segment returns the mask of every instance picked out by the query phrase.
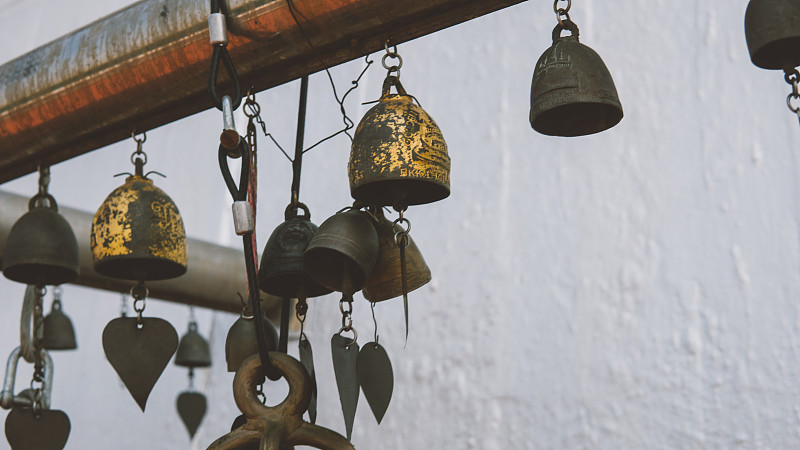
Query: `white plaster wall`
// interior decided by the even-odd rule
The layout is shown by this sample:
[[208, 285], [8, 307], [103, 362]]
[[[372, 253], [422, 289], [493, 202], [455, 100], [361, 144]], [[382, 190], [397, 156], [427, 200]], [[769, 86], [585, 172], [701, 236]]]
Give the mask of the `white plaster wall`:
[[[381, 338], [395, 364], [395, 395], [382, 425], [377, 426], [362, 398], [352, 441], [360, 449], [619, 449], [796, 448], [800, 433], [800, 248], [798, 241], [798, 121], [783, 104], [788, 88], [779, 73], [758, 70], [749, 62], [743, 34], [744, 0], [713, 2], [639, 0], [622, 3], [578, 0], [571, 11], [583, 41], [601, 54], [613, 75], [626, 113], [621, 125], [598, 135], [567, 140], [534, 134], [528, 123], [530, 78], [535, 61], [548, 45], [555, 19], [548, 1], [529, 2], [399, 46], [405, 62], [401, 79], [443, 129], [453, 162], [451, 198], [436, 204], [412, 208], [413, 235], [433, 272], [434, 281], [411, 295], [411, 334], [404, 348], [401, 300], [376, 306]], [[186, 385], [185, 370], [171, 365], [154, 389], [145, 414], [140, 412], [103, 357], [101, 328], [119, 312], [119, 295], [67, 285], [63, 303], [78, 329], [79, 351], [54, 354], [56, 369], [53, 406], [68, 412], [73, 424], [68, 449], [201, 449], [228, 430], [237, 413], [231, 394], [232, 375], [224, 371], [224, 338], [235, 315], [199, 310], [200, 330], [211, 339], [215, 367], [198, 375], [198, 386], [210, 398], [209, 412], [192, 444], [174, 410], [175, 397]], [[229, 221], [229, 200], [215, 163], [219, 113], [213, 110], [149, 132], [146, 145], [151, 167], [170, 176], [156, 181], [179, 204], [189, 236], [236, 246]], [[126, 5], [124, 0], [70, 2], [2, 0], [0, 62], [7, 60]], [[127, 170], [134, 143], [123, 142], [53, 167], [51, 189], [61, 204], [93, 211], [120, 181], [111, 175]], [[350, 143], [342, 136], [307, 154], [301, 197], [310, 206], [316, 224], [350, 202], [345, 171]], [[319, 424], [344, 432], [327, 342], [340, 325], [336, 295], [312, 300], [307, 331], [314, 346], [320, 392]], [[258, 237], [262, 245], [283, 214], [290, 179], [288, 162], [261, 139]], [[269, 128], [288, 148], [293, 145], [298, 83], [291, 83], [258, 95]], [[312, 75], [307, 143], [334, 131], [341, 121], [324, 74]], [[0, 348], [4, 354], [17, 346], [19, 308], [24, 287], [3, 279]], [[375, 64], [346, 106], [357, 121], [366, 109], [359, 103], [377, 98], [384, 72]], [[146, 313], [167, 318], [183, 334], [189, 312], [186, 307], [151, 300]], [[368, 303], [358, 298], [354, 319], [364, 344], [373, 333]], [[357, 61], [331, 70], [343, 90], [363, 64]], [[35, 179], [30, 176], [1, 186], [26, 195], [35, 192]], [[287, 391], [280, 382], [268, 390], [275, 402]], [[88, 230], [76, 230], [80, 239], [88, 239]]]

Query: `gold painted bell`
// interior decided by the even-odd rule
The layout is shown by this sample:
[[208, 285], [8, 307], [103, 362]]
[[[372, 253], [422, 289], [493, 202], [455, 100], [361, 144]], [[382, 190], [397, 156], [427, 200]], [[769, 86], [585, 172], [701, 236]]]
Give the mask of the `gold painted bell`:
[[[397, 232], [403, 232], [402, 226], [395, 225], [384, 216], [382, 208], [378, 208], [373, 214], [378, 218], [376, 226], [379, 240], [379, 250], [376, 264], [363, 290], [364, 297], [371, 302], [377, 302], [397, 297], [403, 295], [403, 288], [400, 250], [395, 237]], [[409, 246], [405, 249], [406, 269], [406, 293], [419, 288], [431, 281], [431, 272], [414, 241], [409, 237]]]
[[758, 67], [775, 70], [779, 69], [790, 70], [800, 65], [800, 3], [796, 0], [751, 0], [747, 8], [745, 16], [745, 34], [752, 62]]
[[[391, 205], [403, 210], [406, 206], [430, 203], [446, 198], [450, 193], [450, 159], [441, 130], [431, 117], [407, 94], [396, 76], [388, 76], [384, 82], [382, 95], [378, 103], [367, 112], [357, 127], [353, 140], [348, 168], [351, 194], [354, 199], [369, 205]], [[399, 94], [390, 94], [391, 85], [395, 85]]]
[[140, 281], [169, 279], [182, 275], [187, 271], [187, 254], [185, 230], [179, 211], [172, 200], [150, 180], [141, 175], [141, 168], [137, 166], [137, 174], [127, 178], [124, 184], [109, 194], [93, 218], [91, 234], [91, 245], [95, 270], [100, 274], [115, 278]]
[[[560, 22], [553, 31], [553, 45], [542, 54], [535, 67], [532, 81], [531, 98], [530, 123], [534, 130], [545, 135], [570, 137], [587, 135], [601, 132], [614, 126], [622, 120], [623, 113], [614, 82], [608, 69], [598, 54], [589, 47], [580, 43], [578, 27], [569, 20], [565, 20], [563, 26]], [[571, 36], [561, 36], [561, 31], [570, 30]]]

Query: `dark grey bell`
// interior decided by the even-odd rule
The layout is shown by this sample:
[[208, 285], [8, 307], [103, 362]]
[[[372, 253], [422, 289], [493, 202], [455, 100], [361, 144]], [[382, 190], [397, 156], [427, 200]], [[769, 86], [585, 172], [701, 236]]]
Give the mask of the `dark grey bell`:
[[[258, 352], [258, 346], [256, 338], [255, 324], [252, 317], [243, 317], [241, 315], [228, 331], [225, 348], [226, 354], [227, 370], [230, 372], [236, 372], [243, 361], [250, 356]], [[268, 351], [276, 351], [278, 344], [278, 334], [273, 324], [266, 316], [262, 316], [263, 325], [265, 333], [266, 342]]]
[[73, 350], [77, 348], [74, 328], [72, 323], [68, 316], [63, 313], [61, 302], [56, 299], [53, 303], [51, 312], [44, 318], [43, 341], [44, 348], [48, 350]]
[[[532, 80], [530, 122], [534, 130], [545, 135], [570, 137], [594, 134], [615, 126], [623, 117], [622, 107], [611, 74], [598, 54], [590, 48], [580, 43], [578, 26], [566, 19], [563, 24], [558, 24], [553, 32], [553, 45], [544, 52], [536, 64]], [[573, 34], [562, 37], [560, 33], [567, 29]]]
[[[304, 204], [300, 203], [295, 207], [289, 204], [285, 213], [285, 221], [276, 228], [269, 238], [263, 252], [258, 276], [259, 288], [265, 292], [279, 297], [302, 298], [316, 297], [327, 294], [333, 291], [322, 286], [306, 273], [303, 266], [303, 254], [306, 249], [311, 238], [317, 230], [317, 226], [310, 221], [310, 212]], [[297, 209], [301, 209], [305, 212], [302, 216], [297, 214]]]
[[187, 332], [180, 340], [179, 345], [176, 353], [175, 364], [180, 366], [192, 368], [199, 367], [210, 367], [211, 361], [208, 342], [197, 332], [197, 322], [191, 321]]
[[29, 211], [16, 221], [8, 235], [3, 258], [3, 274], [11, 280], [32, 285], [58, 285], [73, 281], [79, 274], [79, 256], [77, 240], [68, 222], [59, 214], [56, 202], [49, 194], [38, 194], [29, 202]]
[[758, 67], [775, 70], [782, 69], [791, 69], [800, 65], [800, 2], [796, 0], [751, 0], [747, 8], [745, 16], [745, 34], [752, 62]]

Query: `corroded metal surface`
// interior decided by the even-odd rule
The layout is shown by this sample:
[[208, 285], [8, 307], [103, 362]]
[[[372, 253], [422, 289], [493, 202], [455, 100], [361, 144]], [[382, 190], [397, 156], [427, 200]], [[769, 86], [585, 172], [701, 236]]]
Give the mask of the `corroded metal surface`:
[[[33, 171], [39, 162], [53, 164], [127, 138], [133, 129], [145, 131], [212, 107], [206, 90], [211, 50], [207, 27], [208, 3], [191, 0], [144, 0], [0, 66], [0, 183]], [[284, 0], [229, 0], [232, 16], [228, 48], [244, 86], [252, 85], [260, 91], [383, 48], [387, 38], [398, 44], [517, 3], [521, 0], [293, 0], [294, 9], [313, 48], [308, 44]], [[225, 88], [227, 80], [223, 76], [219, 88]]]
[[767, 69], [790, 69], [800, 65], [800, 3], [795, 0], [751, 0], [747, 8], [745, 18], [745, 34], [752, 62], [759, 67]]
[[185, 273], [188, 260], [185, 231], [179, 211], [173, 201], [149, 179], [136, 175], [127, 178], [125, 183], [110, 194], [99, 208], [92, 221], [91, 246], [95, 262], [95, 270], [105, 275], [117, 278], [133, 280], [159, 280], [177, 277]]

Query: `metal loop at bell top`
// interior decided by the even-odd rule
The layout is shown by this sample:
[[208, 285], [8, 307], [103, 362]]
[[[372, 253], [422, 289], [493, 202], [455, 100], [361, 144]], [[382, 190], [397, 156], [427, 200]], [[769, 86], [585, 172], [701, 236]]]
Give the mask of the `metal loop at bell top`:
[[382, 91], [382, 98], [387, 98], [390, 94], [391, 86], [395, 86], [399, 95], [404, 96], [408, 95], [402, 85], [398, 77], [389, 74], [384, 81]]
[[[38, 193], [32, 197], [29, 202], [29, 211], [35, 208], [40, 207], [46, 207], [51, 209], [57, 212], [58, 208], [57, 204], [53, 196], [48, 193]], [[42, 200], [47, 200], [48, 204], [42, 204]]]
[[579, 29], [577, 25], [569, 19], [567, 19], [558, 23], [554, 29], [552, 34], [553, 42], [554, 43], [558, 42], [561, 38], [561, 31], [568, 30], [573, 34], [569, 37], [576, 39], [574, 40], [579, 40]]
[[[292, 203], [287, 206], [285, 210], [285, 219], [288, 220], [299, 217], [308, 220], [311, 218], [309, 208], [304, 204], [300, 202]], [[304, 214], [302, 216], [298, 214], [298, 210], [302, 210]]]

